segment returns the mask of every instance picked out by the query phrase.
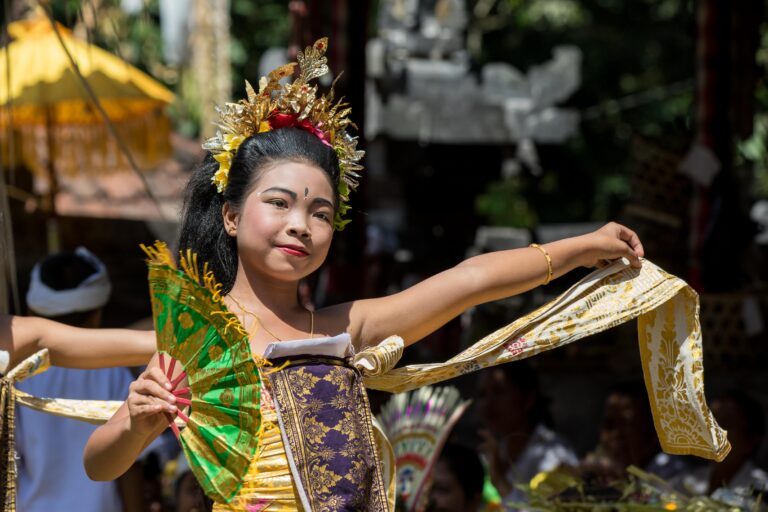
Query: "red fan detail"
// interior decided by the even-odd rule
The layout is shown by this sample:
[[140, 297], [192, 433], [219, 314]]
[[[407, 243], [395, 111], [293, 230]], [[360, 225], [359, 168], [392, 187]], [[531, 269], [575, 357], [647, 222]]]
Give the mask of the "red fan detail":
[[[171, 392], [176, 400], [177, 408], [175, 413], [164, 412], [170, 427], [178, 441], [180, 433], [179, 429], [175, 422], [175, 417], [178, 416], [185, 423], [189, 423], [189, 418], [181, 409], [182, 406], [191, 406], [191, 400], [184, 395], [190, 396], [190, 387], [178, 388], [179, 383], [187, 376], [184, 370], [173, 379], [173, 373], [178, 360], [161, 352], [159, 355], [160, 368], [171, 382]], [[169, 365], [166, 371], [165, 357], [170, 359]]]

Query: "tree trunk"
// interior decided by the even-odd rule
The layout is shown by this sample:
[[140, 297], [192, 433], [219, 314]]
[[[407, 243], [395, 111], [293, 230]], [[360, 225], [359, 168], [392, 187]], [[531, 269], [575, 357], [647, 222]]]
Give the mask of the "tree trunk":
[[232, 84], [230, 54], [230, 23], [229, 0], [193, 0], [192, 20], [190, 34], [190, 43], [192, 54], [192, 70], [198, 90], [201, 113], [201, 137], [209, 137], [215, 134], [217, 117], [214, 106], [231, 100]]

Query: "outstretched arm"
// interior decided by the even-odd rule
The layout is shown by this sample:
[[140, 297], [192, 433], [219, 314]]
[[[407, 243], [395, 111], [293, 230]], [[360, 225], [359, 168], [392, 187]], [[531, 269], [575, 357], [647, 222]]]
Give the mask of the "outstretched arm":
[[24, 317], [8, 315], [0, 315], [0, 350], [8, 352], [10, 357], [9, 369], [30, 355], [44, 348], [49, 349], [52, 365], [75, 368], [94, 368], [120, 366], [137, 366], [146, 364], [154, 353], [156, 344], [154, 331], [142, 331], [126, 329], [93, 329], [77, 328], [39, 317]]
[[[357, 301], [339, 306], [348, 308], [349, 333], [364, 346], [375, 344], [393, 334], [399, 334], [408, 345], [416, 342], [437, 329], [472, 306], [525, 292], [543, 283], [548, 275], [547, 260], [541, 251], [534, 247], [488, 253], [471, 258], [404, 291], [387, 297]], [[634, 232], [619, 224], [611, 223], [590, 234], [561, 240], [543, 245], [551, 259], [553, 279], [581, 266], [595, 266], [603, 261], [626, 257], [633, 266], [640, 266], [639, 258], [644, 255], [642, 245]]]

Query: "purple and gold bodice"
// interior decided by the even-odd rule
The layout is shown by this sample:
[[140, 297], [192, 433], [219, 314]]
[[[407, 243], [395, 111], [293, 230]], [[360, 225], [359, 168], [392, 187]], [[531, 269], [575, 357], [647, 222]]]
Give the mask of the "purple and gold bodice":
[[376, 432], [372, 425], [370, 409], [360, 373], [347, 363], [352, 349], [348, 334], [330, 338], [284, 342], [271, 345], [264, 356], [274, 365], [261, 370], [265, 385], [262, 392], [262, 432], [259, 446], [237, 497], [228, 505], [216, 505], [214, 510], [277, 511], [290, 510], [335, 511], [355, 510], [386, 511], [391, 509]]

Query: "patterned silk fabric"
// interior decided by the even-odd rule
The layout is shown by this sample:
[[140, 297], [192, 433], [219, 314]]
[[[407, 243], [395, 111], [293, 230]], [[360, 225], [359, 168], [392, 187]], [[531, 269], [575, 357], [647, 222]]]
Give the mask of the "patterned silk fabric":
[[213, 512], [231, 511], [236, 512], [254, 511], [277, 512], [304, 511], [298, 498], [278, 425], [277, 415], [267, 382], [262, 388], [261, 404], [262, 418], [262, 431], [256, 454], [249, 467], [237, 496], [228, 504], [214, 503]]
[[226, 309], [211, 273], [197, 275], [196, 258], [191, 253], [182, 258], [178, 270], [166, 246], [159, 242], [153, 247], [145, 249], [149, 257], [149, 286], [159, 354], [178, 361], [185, 370], [191, 397], [189, 420], [179, 438], [192, 471], [205, 492], [217, 502], [227, 502], [235, 496], [251, 462], [258, 443], [260, 426], [259, 397], [261, 384], [257, 361], [252, 356], [247, 334], [233, 314]]
[[[392, 370], [402, 349], [402, 341], [395, 337], [360, 353], [356, 359], [367, 387], [393, 392], [401, 392], [442, 381], [483, 368], [536, 355], [540, 352], [564, 345], [636, 318], [638, 319], [639, 347], [646, 385], [657, 431], [663, 450], [675, 454], [689, 454], [720, 461], [728, 454], [730, 447], [724, 432], [716, 423], [706, 403], [703, 387], [702, 339], [698, 314], [698, 296], [685, 282], [645, 260], [641, 269], [629, 268], [617, 262], [582, 279], [559, 297], [526, 316], [487, 336], [445, 363], [408, 366]], [[264, 448], [246, 469], [249, 475], [270, 466], [269, 447], [277, 448], [275, 429], [263, 427]], [[280, 477], [271, 482], [285, 491], [287, 485]], [[10, 441], [4, 437], [4, 450]], [[257, 505], [251, 505], [251, 510], [260, 510]], [[276, 461], [284, 455], [274, 455]]]
[[[389, 508], [386, 489], [372, 425], [370, 409], [360, 374], [341, 360], [332, 358], [302, 358], [298, 356], [279, 371], [266, 373], [272, 387], [284, 440], [300, 497], [305, 508], [317, 512], [350, 511], [365, 510], [375, 512], [386, 512]], [[282, 367], [281, 361], [275, 360], [275, 366]]]
[[[265, 379], [261, 395], [262, 429], [259, 445], [256, 454], [249, 467], [237, 496], [229, 504], [214, 503], [213, 512], [284, 512], [305, 510], [299, 497], [299, 492], [295, 484], [281, 434], [269, 379]], [[395, 486], [394, 459], [389, 442], [377, 428], [375, 434], [377, 445], [377, 456], [383, 459], [384, 478], [387, 485], [388, 507], [380, 510], [393, 511], [394, 507]]]
[[44, 372], [50, 367], [49, 352], [45, 349], [34, 354], [12, 369], [0, 381], [0, 447], [2, 447], [0, 462], [0, 508], [5, 512], [14, 512], [16, 504], [17, 457], [15, 447], [15, 412], [16, 400], [21, 393], [13, 387], [17, 382], [21, 382], [30, 377]]
[[692, 455], [722, 461], [731, 449], [724, 431], [718, 426], [707, 405], [704, 393], [703, 361], [698, 296], [685, 282], [645, 260], [640, 270], [617, 262], [585, 277], [556, 299], [527, 315], [487, 336], [445, 363], [412, 365], [396, 369], [376, 367], [377, 360], [391, 362], [391, 357], [375, 357], [370, 352], [383, 351], [396, 352], [397, 346], [393, 339], [359, 353], [358, 358], [365, 355], [366, 365], [361, 365], [367, 387], [397, 393], [436, 383], [483, 368], [529, 357], [638, 318], [639, 346], [644, 375], [657, 433], [664, 451], [671, 454]]

